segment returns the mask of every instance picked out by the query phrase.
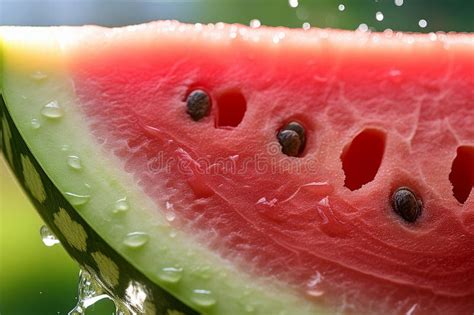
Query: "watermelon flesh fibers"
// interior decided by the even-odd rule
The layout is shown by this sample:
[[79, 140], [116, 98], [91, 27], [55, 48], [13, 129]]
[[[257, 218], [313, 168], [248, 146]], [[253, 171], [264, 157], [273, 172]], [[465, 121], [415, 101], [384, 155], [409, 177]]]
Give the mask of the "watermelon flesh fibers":
[[[111, 156], [120, 161], [124, 172], [132, 176], [137, 185], [128, 189], [141, 191], [158, 205], [153, 211], [161, 211], [172, 225], [253, 278], [275, 279], [287, 284], [306, 303], [349, 314], [472, 314], [474, 310], [474, 198], [471, 192], [474, 181], [474, 39], [471, 35], [369, 33], [321, 30], [255, 29], [233, 25], [193, 26], [168, 21], [120, 29], [109, 29], [94, 27], [55, 29], [56, 40], [60, 43], [62, 65], [74, 87], [74, 107], [90, 129], [82, 131], [92, 136], [97, 147], [90, 150], [99, 160]], [[414, 223], [406, 222], [392, 210], [391, 195], [399, 187], [409, 187], [422, 202], [421, 214]], [[291, 157], [282, 153], [276, 135], [284, 125], [294, 120], [305, 128], [306, 142], [301, 156]], [[210, 114], [195, 122], [186, 112], [186, 96], [198, 89], [206, 91], [211, 103]]]

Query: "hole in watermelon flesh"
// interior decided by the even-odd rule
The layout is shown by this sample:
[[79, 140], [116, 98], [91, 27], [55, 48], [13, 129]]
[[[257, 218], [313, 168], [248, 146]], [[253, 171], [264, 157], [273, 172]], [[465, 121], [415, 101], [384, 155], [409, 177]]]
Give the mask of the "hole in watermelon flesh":
[[376, 129], [365, 129], [356, 136], [350, 144], [345, 147], [341, 155], [342, 167], [345, 174], [345, 186], [353, 191], [360, 188], [374, 179], [380, 166], [384, 153], [386, 136], [384, 132]]
[[232, 90], [224, 93], [220, 95], [217, 99], [217, 114], [215, 124], [217, 128], [228, 127], [235, 127], [239, 125], [243, 118], [245, 114], [247, 106], [246, 105], [246, 100], [240, 91], [236, 90]]
[[463, 204], [468, 198], [474, 184], [474, 147], [470, 146], [461, 146], [457, 148], [457, 154], [452, 164], [451, 171], [449, 175], [449, 179], [453, 186], [453, 195], [459, 202]]

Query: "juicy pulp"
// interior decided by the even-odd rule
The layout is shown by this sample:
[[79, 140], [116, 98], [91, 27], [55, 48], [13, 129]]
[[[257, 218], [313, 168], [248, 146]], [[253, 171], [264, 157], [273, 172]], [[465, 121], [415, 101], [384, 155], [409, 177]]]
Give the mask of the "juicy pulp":
[[[164, 285], [169, 291], [193, 305], [192, 298], [183, 292], [192, 287], [210, 291], [218, 302], [205, 312], [238, 315], [243, 294], [238, 291], [256, 278], [251, 287], [255, 313], [265, 314], [282, 309], [299, 314], [339, 310], [358, 313], [407, 312], [416, 305], [416, 313], [470, 313], [474, 308], [474, 203], [472, 193], [462, 205], [453, 195], [449, 174], [459, 146], [474, 146], [473, 116], [474, 63], [472, 57], [474, 41], [471, 35], [425, 35], [371, 34], [317, 30], [257, 29], [220, 25], [204, 27], [163, 22], [120, 29], [107, 29], [92, 27], [31, 30], [7, 28], [2, 30], [3, 44], [2, 94], [17, 126], [48, 175], [62, 191], [91, 196], [87, 203], [76, 207], [84, 218], [105, 240], [149, 278], [156, 278], [156, 264], [179, 264], [187, 272], [178, 286]], [[340, 158], [354, 138], [366, 130], [369, 138], [383, 133], [380, 167], [376, 167], [373, 180], [351, 189], [345, 186], [346, 178]], [[423, 199], [423, 213], [415, 224], [406, 224], [391, 211], [389, 199], [392, 191], [401, 186], [409, 186]], [[301, 158], [289, 158], [277, 150], [276, 131], [290, 120], [298, 120], [306, 127], [306, 147]], [[206, 89], [212, 99], [211, 115], [196, 123], [185, 112], [185, 96], [195, 88]], [[217, 118], [230, 102], [241, 103], [243, 98], [246, 108], [242, 121], [233, 127], [219, 125]], [[146, 247], [132, 252], [121, 243], [129, 232], [144, 231], [151, 237]], [[49, 119], [40, 116], [43, 105], [55, 100], [64, 108], [64, 117]], [[126, 195], [131, 211], [121, 218], [107, 210]], [[83, 167], [78, 173], [63, 162], [69, 153], [81, 156]], [[31, 128], [31, 119], [43, 119], [40, 129]], [[38, 70], [48, 76], [37, 81], [30, 75]], [[189, 250], [196, 251], [191, 261], [181, 256]], [[173, 246], [164, 255], [156, 252], [162, 246]], [[69, 145], [72, 152], [60, 153], [63, 144]], [[373, 146], [362, 147], [370, 157]]]

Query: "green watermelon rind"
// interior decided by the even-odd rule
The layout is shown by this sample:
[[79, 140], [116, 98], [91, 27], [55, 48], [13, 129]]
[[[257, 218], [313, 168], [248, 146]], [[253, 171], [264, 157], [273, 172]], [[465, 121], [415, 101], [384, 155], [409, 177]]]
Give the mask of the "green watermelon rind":
[[[64, 197], [48, 177], [24, 141], [9, 114], [2, 97], [0, 97], [0, 112], [3, 134], [2, 146], [6, 148], [10, 147], [12, 153], [11, 157], [6, 156], [7, 162], [16, 175], [24, 190], [44, 221], [57, 237], [68, 254], [77, 261], [82, 268], [96, 274], [104, 286], [115, 296], [124, 299], [127, 288], [132, 283], [140, 283], [147, 294], [146, 310], [146, 314], [176, 314], [191, 315], [199, 313], [150, 281], [110, 247], [105, 240], [98, 235], [84, 220]], [[44, 188], [44, 196], [41, 190], [32, 188], [40, 185], [28, 184], [37, 181], [41, 181]], [[114, 277], [109, 273], [116, 269], [120, 274], [115, 283]], [[77, 232], [68, 235], [66, 231]], [[90, 255], [84, 255], [85, 248]]]

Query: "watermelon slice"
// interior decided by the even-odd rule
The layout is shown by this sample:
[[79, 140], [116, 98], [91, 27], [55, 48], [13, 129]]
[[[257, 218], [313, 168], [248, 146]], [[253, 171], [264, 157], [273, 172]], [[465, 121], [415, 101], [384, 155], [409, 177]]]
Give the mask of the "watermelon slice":
[[187, 25], [169, 21], [112, 29], [88, 26], [80, 28], [1, 28], [1, 115], [4, 154], [42, 216], [73, 258], [84, 268], [96, 273], [106, 287], [138, 312], [148, 314], [429, 314], [472, 314], [474, 310], [474, 170], [474, 36], [466, 34], [404, 34], [270, 28], [253, 29], [235, 25]]

